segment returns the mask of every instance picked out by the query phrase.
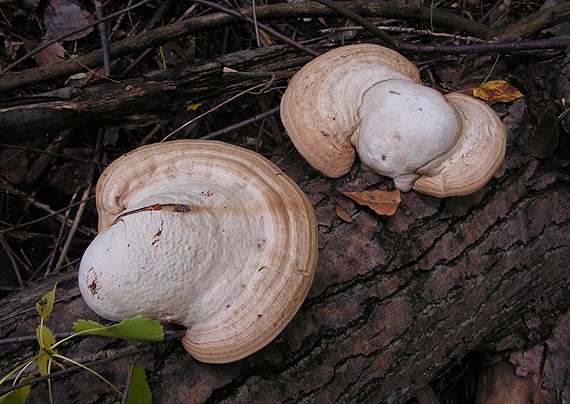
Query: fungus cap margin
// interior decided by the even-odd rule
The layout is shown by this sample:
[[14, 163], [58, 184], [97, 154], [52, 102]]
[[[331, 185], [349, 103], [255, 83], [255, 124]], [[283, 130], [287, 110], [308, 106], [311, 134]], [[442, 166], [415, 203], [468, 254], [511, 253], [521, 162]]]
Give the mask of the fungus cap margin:
[[301, 68], [291, 80], [282, 98], [280, 112], [282, 121], [289, 136], [300, 154], [316, 169], [331, 178], [337, 178], [347, 174], [354, 162], [356, 153], [350, 142], [351, 137], [359, 124], [357, 113], [363, 96], [367, 89], [378, 82], [391, 79], [400, 79], [420, 82], [419, 72], [415, 65], [397, 52], [381, 46], [372, 44], [357, 44], [336, 48], [314, 59]]
[[[107, 299], [105, 287], [115, 293], [113, 306], [117, 308], [119, 317], [135, 316], [146, 310], [160, 321], [177, 321], [188, 327], [183, 343], [188, 352], [201, 361], [215, 363], [229, 362], [243, 358], [269, 343], [288, 323], [300, 307], [311, 285], [317, 260], [317, 230], [314, 210], [303, 191], [276, 166], [261, 156], [245, 149], [215, 141], [181, 140], [141, 147], [116, 160], [103, 173], [97, 185], [97, 204], [100, 215], [99, 234], [88, 249], [80, 267], [80, 288], [88, 305], [97, 313], [101, 299]], [[197, 223], [201, 228], [208, 221], [192, 217], [202, 212], [219, 220], [206, 231], [207, 235], [185, 236], [167, 228], [179, 215], [187, 228]], [[186, 184], [187, 189], [178, 196], [176, 192], [166, 192], [166, 203], [190, 207], [180, 212], [145, 208], [152, 204], [159, 204], [160, 194], [173, 179], [178, 186]], [[241, 214], [235, 222], [246, 227], [246, 235], [228, 228], [228, 236], [218, 236], [226, 225], [221, 212], [233, 202], [245, 205], [234, 209]], [[137, 290], [136, 287], [149, 287], [153, 285], [159, 289], [170, 305], [160, 306], [151, 290]], [[193, 258], [172, 260], [168, 254], [173, 246], [177, 252], [195, 251]], [[199, 303], [188, 302], [188, 296], [175, 296], [176, 289], [200, 294]], [[109, 257], [101, 267], [96, 263], [109, 247], [118, 253], [117, 258]], [[146, 244], [124, 255], [130, 242], [143, 239]], [[222, 271], [216, 265], [215, 254], [226, 250], [232, 252], [224, 255]], [[153, 247], [158, 255], [152, 261], [140, 257]], [[199, 292], [201, 285], [213, 289], [213, 293]], [[237, 257], [246, 256], [246, 264], [232, 261]], [[145, 228], [134, 231], [137, 221], [144, 223]], [[97, 238], [110, 238], [102, 245], [97, 246]], [[171, 267], [160, 268], [161, 258]], [[223, 281], [217, 276], [223, 272], [228, 277]], [[217, 305], [219, 312], [211, 312], [211, 305]], [[143, 310], [144, 304], [150, 302], [155, 305]], [[125, 312], [124, 305], [134, 309], [131, 313]], [[208, 315], [195, 315], [202, 308]], [[130, 270], [133, 276], [118, 276]], [[194, 248], [202, 242], [209, 242], [206, 246]], [[192, 272], [196, 263], [200, 274]], [[238, 240], [237, 248], [233, 249], [233, 240]], [[119, 236], [104, 236], [116, 231]], [[114, 317], [107, 310], [106, 317]]]

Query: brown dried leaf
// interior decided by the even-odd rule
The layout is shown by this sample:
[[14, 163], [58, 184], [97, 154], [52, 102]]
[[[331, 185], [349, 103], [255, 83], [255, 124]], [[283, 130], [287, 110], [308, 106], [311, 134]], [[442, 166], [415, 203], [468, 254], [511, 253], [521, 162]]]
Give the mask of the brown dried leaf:
[[112, 127], [107, 127], [105, 130], [104, 136], [103, 143], [105, 146], [111, 145], [115, 145], [117, 140], [118, 140], [119, 134], [119, 127], [114, 126]]
[[401, 201], [400, 190], [393, 191], [377, 190], [373, 190], [371, 191], [348, 192], [340, 191], [342, 194], [352, 199], [357, 203], [361, 205], [367, 206], [374, 210], [377, 214], [389, 216], [393, 215], [396, 211]]
[[[93, 16], [88, 12], [84, 10], [76, 3], [70, 0], [52, 0], [46, 8], [44, 12], [44, 23], [46, 30], [45, 38], [50, 39], [56, 38], [64, 34], [75, 30], [87, 25], [95, 20]], [[62, 41], [73, 41], [84, 37], [93, 31], [93, 26], [67, 37]]]
[[340, 205], [336, 205], [335, 207], [336, 209], [336, 213], [339, 218], [344, 221], [350, 223], [353, 221], [351, 217]]
[[[34, 55], [33, 58], [37, 65], [41, 67], [51, 65], [59, 62], [63, 60], [65, 55], [65, 51], [61, 44], [57, 43], [54, 43], [41, 51]], [[42, 45], [41, 42], [38, 46]]]
[[480, 87], [473, 90], [473, 96], [486, 101], [499, 102], [510, 102], [524, 96], [518, 89], [507, 82], [503, 80], [497, 80], [493, 81], [488, 81]]

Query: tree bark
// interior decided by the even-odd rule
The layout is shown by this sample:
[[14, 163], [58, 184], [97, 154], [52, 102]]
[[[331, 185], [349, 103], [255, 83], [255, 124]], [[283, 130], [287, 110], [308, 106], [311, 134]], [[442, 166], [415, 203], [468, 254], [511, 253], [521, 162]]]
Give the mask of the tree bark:
[[[259, 352], [243, 360], [227, 365], [202, 364], [191, 358], [177, 341], [139, 344], [133, 354], [93, 367], [119, 386], [124, 386], [128, 365], [137, 360], [146, 370], [155, 403], [256, 402], [301, 403], [305, 402], [402, 403], [469, 352], [484, 347], [500, 351], [532, 345], [546, 338], [560, 311], [569, 307], [570, 211], [569, 171], [550, 161], [542, 162], [511, 147], [503, 165], [491, 183], [473, 195], [442, 200], [413, 192], [402, 194], [402, 203], [393, 217], [380, 217], [342, 196], [337, 189], [356, 190], [389, 186], [387, 179], [356, 168], [342, 180], [323, 179], [298, 158], [280, 163], [288, 174], [302, 185], [316, 208], [320, 231], [319, 261], [313, 287], [300, 311], [277, 339]], [[36, 301], [58, 281], [57, 303], [48, 324], [54, 332], [70, 331], [74, 319], [97, 319], [78, 294], [73, 270], [48, 277], [0, 303], [2, 339], [34, 334], [39, 321], [34, 309]], [[66, 374], [52, 381], [56, 402], [78, 403], [103, 402], [113, 392], [87, 371]], [[59, 351], [78, 360], [90, 355], [115, 356], [130, 347], [103, 337], [88, 337], [62, 347]], [[18, 362], [37, 351], [33, 342], [0, 346], [1, 374], [6, 374]], [[33, 402], [46, 402], [46, 383], [32, 387]], [[334, 213], [338, 204], [354, 219], [346, 223]]]

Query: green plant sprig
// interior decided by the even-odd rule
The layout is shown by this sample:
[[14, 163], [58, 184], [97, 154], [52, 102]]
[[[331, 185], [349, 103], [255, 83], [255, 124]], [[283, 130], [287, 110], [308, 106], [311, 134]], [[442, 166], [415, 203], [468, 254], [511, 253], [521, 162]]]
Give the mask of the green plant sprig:
[[77, 320], [73, 325], [74, 333], [58, 341], [52, 332], [45, 324], [51, 315], [55, 301], [56, 285], [36, 303], [36, 310], [40, 316], [40, 323], [36, 330], [36, 336], [40, 349], [38, 354], [19, 365], [0, 380], [0, 385], [15, 375], [12, 386], [16, 387], [20, 381], [26, 384], [11, 391], [0, 397], [0, 404], [24, 404], [31, 389], [31, 375], [22, 378], [23, 372], [31, 366], [34, 362], [38, 363], [39, 372], [42, 378], [47, 378], [50, 401], [53, 404], [53, 399], [50, 373], [53, 363], [62, 369], [66, 369], [62, 362], [68, 362], [90, 372], [98, 377], [123, 397], [122, 401], [128, 404], [137, 403], [151, 403], [151, 395], [143, 368], [137, 363], [129, 372], [129, 378], [126, 391], [123, 393], [104, 377], [84, 364], [67, 357], [57, 352], [56, 348], [75, 337], [88, 335], [101, 336], [123, 339], [133, 343], [139, 340], [162, 341], [164, 337], [164, 331], [162, 325], [156, 321], [139, 316], [121, 321], [120, 323], [109, 326], [104, 326], [90, 320]]

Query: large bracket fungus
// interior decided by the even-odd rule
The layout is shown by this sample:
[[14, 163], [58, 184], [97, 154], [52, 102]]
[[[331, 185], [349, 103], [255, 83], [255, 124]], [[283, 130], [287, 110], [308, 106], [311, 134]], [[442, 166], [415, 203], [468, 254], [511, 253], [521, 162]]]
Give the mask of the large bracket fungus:
[[488, 182], [503, 161], [506, 147], [506, 133], [502, 121], [488, 105], [470, 96], [459, 93], [442, 94], [435, 90], [421, 84], [418, 68], [398, 53], [378, 45], [361, 44], [340, 47], [315, 58], [296, 73], [283, 96], [281, 104], [281, 117], [288, 134], [301, 155], [315, 168], [330, 177], [337, 178], [347, 174], [354, 162], [357, 152], [363, 167], [393, 178], [396, 188], [405, 191], [413, 190], [440, 197], [470, 194], [479, 189]]
[[97, 185], [96, 199], [99, 216], [99, 233], [85, 252], [79, 270], [79, 286], [86, 303], [102, 317], [117, 321], [138, 315], [166, 322], [180, 323], [188, 329], [182, 342], [187, 351], [200, 361], [222, 363], [238, 360], [258, 350], [274, 339], [299, 309], [311, 285], [317, 260], [317, 229], [314, 209], [301, 189], [277, 167], [261, 156], [245, 149], [215, 141], [181, 140], [141, 147], [119, 158], [106, 168]]

